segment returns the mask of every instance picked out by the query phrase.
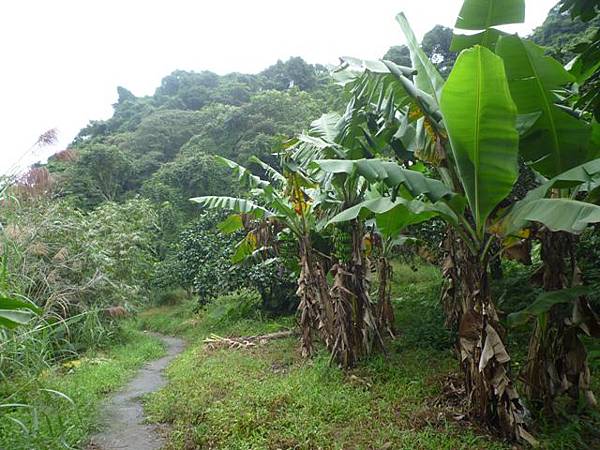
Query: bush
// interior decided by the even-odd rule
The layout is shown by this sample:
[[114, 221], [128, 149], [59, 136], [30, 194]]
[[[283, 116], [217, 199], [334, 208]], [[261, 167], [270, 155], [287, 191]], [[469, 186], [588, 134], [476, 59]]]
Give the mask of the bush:
[[442, 278], [439, 269], [435, 266], [423, 264], [415, 264], [411, 266], [394, 261], [393, 270], [392, 301], [396, 311], [397, 328], [401, 338], [397, 342], [401, 345], [406, 345], [413, 348], [431, 348], [441, 350], [451, 348], [455, 340], [454, 333], [445, 327], [445, 317], [440, 301]]
[[260, 315], [259, 310], [262, 300], [258, 291], [251, 289], [240, 289], [230, 294], [219, 296], [212, 300], [205, 308], [205, 317], [208, 322], [221, 325], [228, 323], [233, 323], [245, 319], [258, 319]]
[[53, 313], [65, 318], [91, 309], [120, 304], [145, 302], [149, 293], [148, 287], [155, 261], [153, 242], [157, 229], [156, 214], [151, 204], [147, 200], [134, 199], [122, 204], [106, 203], [90, 213], [83, 213], [63, 202], [41, 200], [12, 209], [4, 208], [0, 217], [0, 221], [7, 224], [0, 234], [0, 244], [7, 261], [8, 285], [10, 290], [30, 299], [49, 313]]
[[440, 285], [431, 285], [423, 289], [415, 289], [407, 288], [402, 296], [394, 300], [399, 322], [400, 342], [412, 348], [428, 348], [442, 350], [451, 348], [455, 341], [455, 336], [453, 331], [447, 329], [445, 325], [445, 316], [439, 301], [440, 291]]
[[108, 345], [119, 337], [120, 326], [102, 310], [109, 306], [124, 305], [129, 309], [134, 305], [146, 303], [149, 293], [148, 287], [155, 259], [152, 243], [157, 232], [156, 213], [148, 201], [135, 199], [122, 204], [106, 203], [88, 213], [81, 212], [64, 201], [42, 197], [13, 203], [6, 202], [0, 212], [0, 258], [2, 268], [0, 275], [0, 293], [12, 297], [28, 298], [43, 310], [43, 314], [24, 326], [11, 330], [0, 330], [2, 353], [0, 360], [0, 376], [18, 373], [35, 375], [53, 363], [76, 357], [79, 352]]
[[296, 310], [299, 301], [296, 295], [297, 285], [297, 277], [281, 263], [279, 258], [275, 258], [265, 262], [251, 266], [248, 272], [248, 284], [259, 292], [262, 300], [261, 307], [264, 311], [278, 315], [289, 314]]
[[205, 305], [217, 297], [244, 288], [253, 288], [259, 292], [262, 300], [260, 306], [263, 310], [274, 313], [286, 313], [291, 311], [297, 306], [295, 277], [277, 258], [264, 262], [245, 261], [241, 264], [233, 265], [231, 260], [236, 244], [243, 238], [243, 233], [224, 234], [218, 233], [217, 226], [226, 216], [223, 212], [207, 211], [181, 233], [179, 240], [172, 248], [165, 260], [156, 265], [155, 271], [156, 275], [154, 284], [157, 289], [166, 290], [179, 286], [194, 292], [198, 297], [200, 305]]
[[155, 306], [172, 306], [181, 304], [190, 298], [190, 293], [184, 289], [180, 288], [173, 288], [175, 289], [170, 289], [156, 293], [155, 293], [153, 302]]

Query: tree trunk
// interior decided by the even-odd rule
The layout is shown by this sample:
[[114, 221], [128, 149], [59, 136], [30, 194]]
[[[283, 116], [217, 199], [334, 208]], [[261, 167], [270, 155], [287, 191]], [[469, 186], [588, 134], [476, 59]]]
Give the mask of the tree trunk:
[[361, 224], [354, 220], [351, 225], [352, 253], [349, 261], [339, 262], [332, 267], [334, 282], [330, 292], [333, 306], [335, 339], [332, 349], [332, 358], [344, 367], [353, 367], [361, 357], [370, 354], [373, 344], [383, 349], [383, 343], [368, 293], [365, 258], [363, 248], [363, 230]]
[[464, 379], [471, 415], [495, 428], [499, 429], [507, 438], [535, 443], [535, 439], [525, 430], [525, 419], [527, 412], [511, 379], [510, 370], [510, 358], [504, 343], [505, 333], [499, 322], [494, 303], [490, 291], [487, 261], [480, 261], [479, 256], [473, 255], [460, 239], [454, 237], [452, 233], [446, 243], [448, 254], [445, 264], [445, 272], [452, 276], [452, 297], [447, 296], [446, 301], [453, 299], [454, 303], [446, 308], [449, 313], [447, 320], [458, 320], [458, 335], [457, 350]]
[[451, 330], [456, 331], [462, 314], [460, 294], [460, 281], [457, 264], [459, 259], [457, 253], [463, 253], [468, 251], [461, 239], [457, 237], [452, 227], [448, 226], [445, 237], [442, 244], [444, 256], [442, 264], [442, 269], [443, 283], [440, 301], [445, 315], [445, 326]]
[[333, 312], [326, 279], [322, 264], [318, 262], [312, 250], [312, 246], [308, 236], [304, 236], [299, 242], [300, 264], [300, 273], [298, 281], [298, 288], [296, 293], [300, 300], [298, 307], [299, 317], [299, 325], [301, 332], [301, 347], [303, 356], [309, 356], [313, 354], [313, 332], [318, 332], [329, 349], [333, 344]]
[[378, 259], [377, 269], [378, 275], [378, 290], [377, 317], [380, 329], [386, 331], [392, 338], [395, 337], [395, 320], [393, 308], [391, 302], [391, 295], [392, 267], [387, 258], [381, 255]]
[[[554, 414], [554, 401], [560, 395], [566, 393], [576, 400], [583, 393], [589, 405], [595, 405], [596, 401], [590, 386], [590, 374], [585, 347], [578, 336], [584, 327], [588, 334], [595, 335], [600, 327], [597, 316], [593, 312], [586, 297], [579, 297], [573, 305], [567, 308], [564, 304], [554, 305], [549, 311], [538, 318], [529, 343], [528, 360], [525, 370], [526, 391], [531, 400], [540, 405], [547, 414]], [[543, 264], [543, 287], [545, 291], [553, 291], [575, 286], [580, 284], [574, 252], [576, 238], [568, 233], [544, 231], [541, 235], [542, 248], [541, 253]]]

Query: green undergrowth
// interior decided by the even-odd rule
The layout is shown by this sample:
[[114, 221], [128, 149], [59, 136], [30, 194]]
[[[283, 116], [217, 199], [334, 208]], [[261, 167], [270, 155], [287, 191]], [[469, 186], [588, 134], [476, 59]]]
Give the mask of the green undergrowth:
[[12, 379], [0, 383], [0, 449], [23, 450], [47, 450], [82, 448], [98, 417], [100, 403], [107, 395], [123, 385], [145, 361], [156, 359], [164, 353], [164, 347], [160, 340], [147, 333], [136, 330], [129, 324], [123, 324], [120, 343], [104, 351], [87, 352], [78, 358], [44, 370], [37, 377]]
[[435, 307], [439, 292], [440, 274], [430, 266], [415, 270], [396, 264], [394, 293], [399, 337], [389, 343], [388, 355], [378, 355], [347, 373], [330, 364], [327, 352], [321, 348], [312, 360], [303, 359], [299, 354], [297, 338], [293, 337], [271, 341], [267, 344], [241, 350], [208, 348], [200, 339], [211, 334], [226, 336], [242, 336], [272, 332], [294, 326], [293, 317], [272, 319], [256, 314], [226, 314], [227, 304], [239, 304], [240, 294], [233, 294], [195, 313], [192, 304], [150, 309], [139, 315], [139, 326], [166, 333], [177, 333], [186, 336], [193, 344], [168, 368], [169, 386], [148, 398], [146, 410], [152, 421], [166, 422], [172, 425], [168, 449], [315, 449], [378, 448], [401, 449], [503, 449], [506, 445], [489, 437], [486, 432], [454, 419], [461, 416], [455, 407], [442, 399], [441, 393], [448, 377], [453, 375], [456, 364], [449, 346], [451, 337], [443, 328], [441, 311]]
[[[527, 404], [533, 415], [537, 428], [534, 432], [542, 443], [542, 448], [575, 450], [600, 448], [600, 411], [588, 407], [583, 399], [576, 403], [562, 397], [556, 403], [555, 417], [551, 421], [536, 411], [535, 405]], [[492, 281], [492, 289], [503, 321], [509, 313], [523, 309], [535, 300], [542, 291], [541, 286], [536, 285], [530, 281], [534, 276], [537, 266], [524, 266], [511, 261], [503, 261], [503, 279]], [[532, 323], [509, 329], [508, 340], [508, 347], [512, 360], [512, 371], [517, 374], [523, 369], [527, 361], [527, 353]], [[588, 337], [582, 334], [581, 338], [588, 352], [588, 364], [592, 373], [591, 387], [593, 392], [600, 393], [600, 340]], [[522, 394], [526, 388], [518, 377], [517, 386]]]
[[[165, 333], [181, 334], [190, 340], [189, 348], [168, 368], [169, 385], [146, 399], [146, 411], [152, 421], [169, 423], [172, 427], [167, 450], [184, 449], [501, 449], [514, 448], [464, 417], [463, 393], [459, 391], [458, 365], [452, 350], [456, 336], [444, 328], [444, 318], [439, 302], [441, 275], [435, 267], [394, 263], [393, 302], [396, 315], [397, 338], [388, 342], [387, 355], [376, 355], [347, 373], [330, 364], [327, 352], [322, 347], [313, 359], [305, 360], [299, 355], [297, 338], [293, 337], [271, 341], [267, 344], [242, 350], [209, 348], [201, 342], [207, 335], [244, 336], [271, 332], [293, 327], [294, 317], [266, 318], [255, 310], [237, 306], [247, 304], [249, 293], [244, 291], [225, 296], [197, 311], [191, 303], [151, 309], [140, 314], [137, 325]], [[534, 431], [544, 449], [595, 449], [594, 427], [598, 429], [595, 413], [576, 413], [563, 412], [557, 423], [538, 421], [539, 427]], [[507, 282], [501, 288], [516, 291], [517, 287]]]
[[268, 333], [291, 328], [295, 326], [294, 316], [271, 318], [264, 315], [258, 308], [260, 300], [255, 292], [245, 289], [231, 294], [219, 297], [205, 307], [199, 309], [193, 301], [182, 302], [173, 306], [161, 306], [149, 309], [140, 313], [137, 319], [139, 329], [155, 331], [166, 334], [175, 334], [183, 336], [192, 341], [205, 338], [212, 334], [231, 336], [247, 336]]
[[476, 431], [454, 424], [444, 409], [434, 405], [444, 376], [452, 370], [453, 362], [446, 354], [416, 349], [395, 352], [386, 359], [382, 356], [375, 357], [365, 365], [347, 373], [329, 365], [328, 356], [322, 351], [308, 363], [298, 355], [296, 339], [277, 340], [265, 346], [248, 350], [209, 350], [199, 346], [191, 348], [169, 369], [170, 386], [151, 397], [146, 409], [152, 420], [170, 422], [173, 427], [168, 449], [212, 448], [217, 449], [402, 448], [409, 449], [426, 448], [457, 449], [464, 448], [497, 449], [504, 448]]

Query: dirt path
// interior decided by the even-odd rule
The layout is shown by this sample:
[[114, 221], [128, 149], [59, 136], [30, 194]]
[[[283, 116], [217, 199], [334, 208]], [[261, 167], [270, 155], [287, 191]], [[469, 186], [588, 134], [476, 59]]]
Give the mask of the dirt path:
[[184, 348], [184, 341], [178, 338], [160, 335], [155, 333], [167, 346], [167, 355], [145, 365], [123, 390], [119, 391], [109, 402], [105, 407], [104, 422], [103, 430], [92, 437], [88, 450], [153, 450], [160, 449], [164, 444], [164, 439], [159, 433], [156, 425], [144, 423], [143, 409], [140, 397], [144, 395], [158, 390], [166, 385], [166, 381], [163, 375], [163, 371], [166, 367]]

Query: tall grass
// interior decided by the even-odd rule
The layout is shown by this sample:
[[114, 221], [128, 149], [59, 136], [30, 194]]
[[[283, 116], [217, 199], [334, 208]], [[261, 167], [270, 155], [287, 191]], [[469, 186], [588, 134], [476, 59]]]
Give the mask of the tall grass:
[[0, 448], [13, 450], [81, 448], [96, 421], [99, 402], [111, 391], [122, 385], [131, 374], [146, 360], [159, 357], [164, 350], [160, 341], [150, 335], [134, 331], [127, 322], [120, 327], [120, 340], [124, 343], [104, 349], [89, 350], [63, 362], [44, 360], [44, 338], [37, 333], [20, 332], [19, 347], [15, 341], [15, 348], [31, 356], [38, 351], [39, 360], [35, 372], [33, 366], [23, 367], [23, 371], [0, 380]]
[[[97, 399], [119, 380], [127, 369], [157, 349], [140, 354], [144, 347], [130, 349], [122, 358], [129, 363], [110, 369], [85, 369], [92, 375], [106, 371], [107, 379], [93, 378], [72, 384], [67, 381], [72, 372], [79, 373], [79, 366], [92, 364], [89, 355], [106, 351], [116, 343], [131, 340], [131, 334], [124, 332], [123, 327], [106, 313], [107, 307], [143, 300], [154, 259], [151, 243], [157, 229], [153, 209], [146, 202], [136, 199], [121, 205], [105, 204], [87, 214], [52, 196], [53, 179], [46, 170], [31, 170], [23, 174], [16, 169], [0, 179], [0, 296], [25, 299], [39, 307], [41, 313], [25, 324], [11, 329], [0, 327], [0, 449], [35, 448], [71, 448], [80, 441], [91, 424], [90, 420]], [[52, 133], [41, 136], [39, 143], [44, 145], [54, 139]], [[137, 332], [136, 339], [144, 341]]]

